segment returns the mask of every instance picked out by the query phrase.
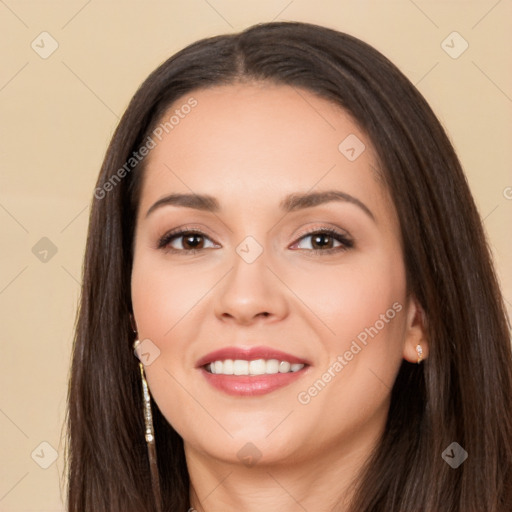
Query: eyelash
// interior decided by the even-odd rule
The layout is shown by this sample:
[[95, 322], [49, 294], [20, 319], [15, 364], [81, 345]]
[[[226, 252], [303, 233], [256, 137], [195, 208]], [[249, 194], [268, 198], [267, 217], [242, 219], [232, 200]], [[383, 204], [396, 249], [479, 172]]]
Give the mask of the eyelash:
[[[341, 246], [327, 249], [299, 249], [318, 254], [330, 254], [345, 251], [353, 247], [354, 245], [353, 241], [345, 235], [331, 228], [318, 228], [301, 234], [293, 246], [302, 239], [309, 236], [320, 234], [329, 235], [341, 244]], [[176, 249], [167, 247], [173, 240], [182, 236], [189, 234], [196, 234], [208, 239], [210, 238], [199, 230], [192, 228], [191, 229], [183, 228], [178, 230], [169, 232], [162, 236], [158, 241], [157, 248], [166, 252], [185, 255], [192, 255], [206, 249]]]

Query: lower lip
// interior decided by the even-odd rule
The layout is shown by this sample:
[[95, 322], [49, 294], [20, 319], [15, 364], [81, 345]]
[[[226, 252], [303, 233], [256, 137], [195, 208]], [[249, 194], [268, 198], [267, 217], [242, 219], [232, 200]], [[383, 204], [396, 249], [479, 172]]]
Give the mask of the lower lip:
[[231, 375], [213, 374], [209, 372], [204, 368], [200, 369], [208, 382], [214, 387], [230, 395], [237, 396], [257, 396], [266, 394], [288, 385], [298, 379], [305, 374], [309, 366], [306, 366], [299, 371], [293, 372], [259, 375], [255, 376], [239, 375]]

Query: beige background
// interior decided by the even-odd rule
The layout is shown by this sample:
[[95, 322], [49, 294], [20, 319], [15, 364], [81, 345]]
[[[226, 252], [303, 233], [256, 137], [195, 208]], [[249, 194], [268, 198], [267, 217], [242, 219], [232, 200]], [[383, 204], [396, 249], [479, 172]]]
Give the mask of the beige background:
[[[425, 96], [448, 131], [464, 167], [487, 230], [510, 313], [512, 309], [512, 242], [511, 238], [512, 188], [512, 70], [510, 64], [512, 1], [378, 1], [276, 0], [235, 2], [226, 0], [156, 1], [34, 1], [0, 0], [1, 65], [0, 70], [1, 131], [0, 136], [0, 212], [1, 232], [0, 303], [2, 334], [0, 385], [0, 511], [62, 511], [64, 495], [62, 425], [64, 417], [69, 361], [90, 201], [104, 152], [119, 118], [139, 83], [163, 60], [195, 39], [242, 29], [255, 23], [274, 20], [299, 20], [322, 24], [356, 35], [376, 47], [398, 65]], [[452, 58], [440, 45], [455, 30], [470, 46], [457, 58]], [[31, 250], [43, 236], [51, 240], [58, 252], [37, 255]], [[52, 48], [49, 36], [38, 36], [46, 30], [60, 46], [44, 60], [31, 46], [31, 42], [40, 54]], [[447, 39], [452, 54], [462, 48], [462, 39]], [[59, 456], [52, 464], [52, 446]]]

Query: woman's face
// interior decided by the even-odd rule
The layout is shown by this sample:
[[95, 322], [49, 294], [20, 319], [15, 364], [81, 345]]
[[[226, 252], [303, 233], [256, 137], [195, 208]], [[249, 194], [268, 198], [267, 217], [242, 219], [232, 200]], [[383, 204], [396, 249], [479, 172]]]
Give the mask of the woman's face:
[[415, 346], [422, 335], [415, 304], [407, 296], [398, 220], [388, 193], [377, 177], [377, 158], [367, 137], [343, 110], [305, 90], [260, 84], [220, 86], [197, 91], [177, 101], [161, 122], [173, 121], [153, 132], [147, 159], [137, 218], [131, 287], [134, 313], [139, 339], [144, 341], [147, 379], [152, 395], [162, 413], [184, 440], [187, 455], [246, 464], [283, 463], [362, 452], [373, 444], [384, 427], [392, 386], [403, 358], [416, 362]]

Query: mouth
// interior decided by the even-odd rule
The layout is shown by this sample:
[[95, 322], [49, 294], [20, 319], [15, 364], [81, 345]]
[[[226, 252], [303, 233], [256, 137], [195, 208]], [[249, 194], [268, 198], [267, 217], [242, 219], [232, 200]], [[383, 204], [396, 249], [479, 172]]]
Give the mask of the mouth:
[[311, 365], [309, 361], [293, 355], [266, 347], [252, 347], [248, 348], [228, 347], [206, 355], [198, 361], [196, 366], [210, 385], [219, 390], [230, 395], [239, 396], [254, 396], [266, 394], [288, 385], [307, 373]]

